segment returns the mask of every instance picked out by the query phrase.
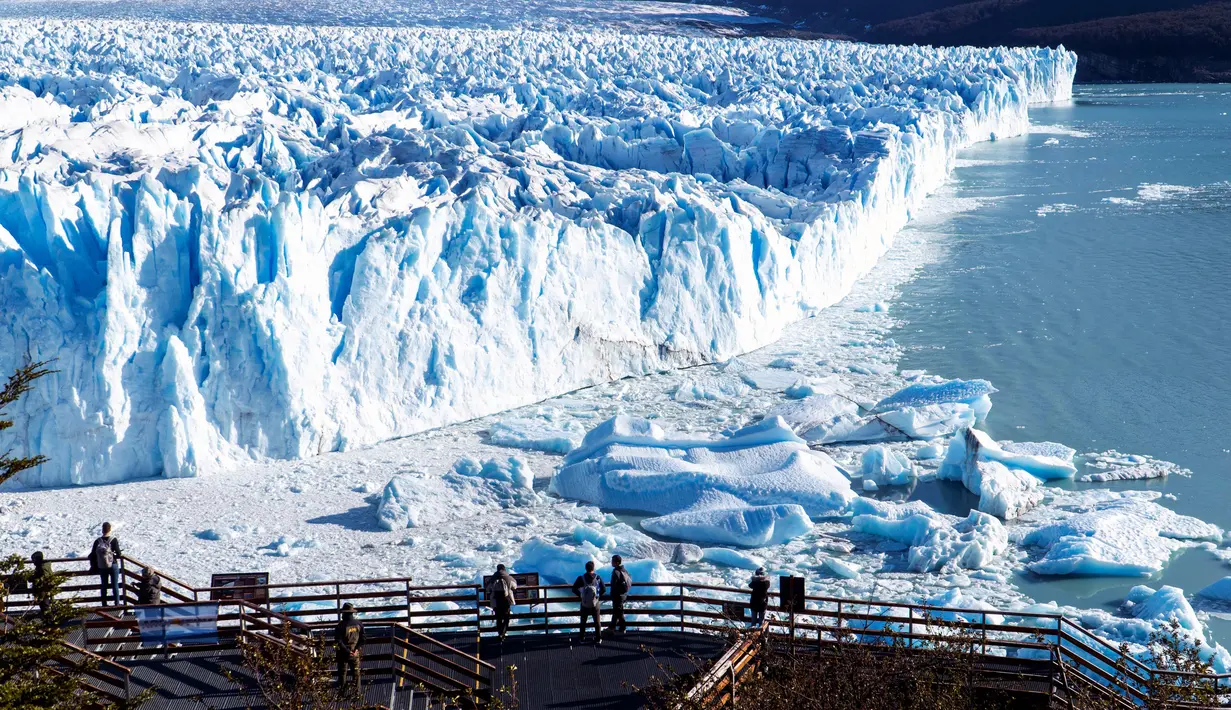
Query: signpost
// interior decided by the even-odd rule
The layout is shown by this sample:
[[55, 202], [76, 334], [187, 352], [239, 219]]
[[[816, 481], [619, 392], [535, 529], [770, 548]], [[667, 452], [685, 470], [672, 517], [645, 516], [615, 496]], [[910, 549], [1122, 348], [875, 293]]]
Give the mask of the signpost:
[[795, 637], [796, 614], [804, 612], [806, 608], [805, 578], [792, 576], [779, 576], [779, 592], [780, 610], [789, 612], [790, 633], [793, 645]]
[[[518, 586], [514, 591], [514, 604], [524, 604], [537, 602], [539, 598], [539, 592], [537, 588], [540, 583], [538, 573], [519, 573], [510, 575]], [[487, 589], [495, 575], [484, 575], [483, 580], [483, 588], [485, 598]], [[530, 590], [526, 587], [535, 587]]]
[[134, 607], [133, 612], [136, 616], [143, 645], [152, 645], [165, 647], [170, 643], [185, 645], [218, 643], [218, 613], [219, 605], [215, 603], [194, 603], [190, 604], [155, 605]]
[[268, 599], [269, 572], [255, 572], [253, 573], [234, 573], [214, 574], [211, 578], [211, 601], [219, 601], [246, 600], [255, 603], [266, 603]]

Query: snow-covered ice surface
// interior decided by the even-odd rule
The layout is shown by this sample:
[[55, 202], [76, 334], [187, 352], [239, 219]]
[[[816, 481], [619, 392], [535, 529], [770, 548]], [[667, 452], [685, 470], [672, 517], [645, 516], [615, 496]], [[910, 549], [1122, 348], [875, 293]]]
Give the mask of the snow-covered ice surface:
[[[847, 43], [558, 31], [300, 27], [112, 22], [2, 21], [0, 36], [0, 371], [26, 356], [56, 358], [59, 371], [13, 413], [29, 420], [24, 444], [58, 454], [21, 480], [32, 487], [199, 475], [248, 460], [295, 459], [361, 446], [512, 408], [600, 382], [729, 358], [777, 340], [786, 326], [837, 302], [889, 247], [896, 232], [948, 175], [958, 149], [975, 141], [1025, 132], [1029, 103], [1069, 97], [1075, 57], [1054, 50], [884, 47]], [[743, 373], [756, 389], [795, 387], [790, 371], [770, 362]]]

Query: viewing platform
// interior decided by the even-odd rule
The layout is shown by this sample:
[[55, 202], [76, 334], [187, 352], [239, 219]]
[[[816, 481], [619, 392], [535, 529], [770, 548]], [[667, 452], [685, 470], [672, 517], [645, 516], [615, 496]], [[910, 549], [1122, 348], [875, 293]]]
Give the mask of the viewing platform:
[[[154, 607], [134, 605], [142, 562], [121, 558], [123, 607], [98, 608], [98, 588], [82, 559], [50, 560], [57, 571], [71, 577], [63, 589], [87, 615], [80, 628], [74, 629], [62, 665], [94, 660], [88, 683], [105, 696], [121, 700], [153, 688], [150, 710], [210, 707], [218, 709], [265, 707], [258, 688], [242, 661], [243, 644], [286, 643], [298, 649], [324, 648], [332, 660], [332, 633], [345, 603], [353, 604], [366, 633], [362, 666], [364, 694], [370, 703], [391, 708], [455, 707], [482, 706], [492, 699], [516, 696], [522, 708], [640, 708], [645, 702], [640, 691], [655, 681], [695, 674], [693, 693], [709, 707], [727, 707], [732, 692], [768, 653], [827, 654], [847, 644], [925, 654], [939, 645], [961, 641], [973, 658], [979, 688], [1013, 696], [1013, 707], [1048, 707], [1072, 697], [1076, 687], [1104, 695], [1116, 705], [1135, 708], [1146, 698], [1151, 678], [1186, 675], [1153, 670], [1061, 615], [961, 609], [869, 600], [772, 594], [765, 626], [753, 629], [745, 620], [748, 590], [684, 583], [637, 583], [626, 605], [629, 633], [605, 636], [603, 643], [578, 642], [578, 599], [563, 584], [519, 587], [509, 635], [503, 642], [496, 637], [489, 604], [478, 585], [414, 586], [410, 578], [194, 587], [160, 571], [164, 604]], [[1209, 675], [1186, 679], [1227, 690], [1231, 675]], [[16, 594], [5, 611], [11, 615], [31, 609], [30, 599]]]

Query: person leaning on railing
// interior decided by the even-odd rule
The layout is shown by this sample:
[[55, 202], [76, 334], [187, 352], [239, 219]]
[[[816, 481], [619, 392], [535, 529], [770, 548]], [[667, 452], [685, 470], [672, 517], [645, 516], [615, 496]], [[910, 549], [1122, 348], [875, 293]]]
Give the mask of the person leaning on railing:
[[138, 584], [138, 605], [156, 605], [161, 604], [161, 578], [155, 572], [152, 567], [146, 566], [143, 570], [141, 579]]
[[38, 607], [41, 614], [45, 615], [50, 607], [55, 588], [52, 569], [49, 563], [45, 562], [44, 553], [36, 550], [31, 556], [31, 561], [33, 565], [33, 570], [29, 582], [31, 595]]
[[767, 608], [770, 585], [770, 579], [766, 574], [764, 568], [758, 568], [750, 579], [748, 585], [751, 591], [749, 604], [751, 609], [753, 626], [761, 626], [764, 622]]

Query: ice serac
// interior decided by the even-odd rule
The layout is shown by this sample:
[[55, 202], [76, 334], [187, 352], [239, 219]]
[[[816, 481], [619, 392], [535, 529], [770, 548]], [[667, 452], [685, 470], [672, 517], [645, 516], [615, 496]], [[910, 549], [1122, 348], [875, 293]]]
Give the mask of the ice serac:
[[656, 534], [697, 543], [753, 547], [781, 543], [810, 531], [813, 517], [842, 515], [855, 496], [848, 480], [826, 454], [811, 451], [777, 416], [733, 432], [729, 437], [707, 440], [674, 437], [649, 420], [620, 415], [591, 430], [552, 478], [551, 490], [561, 497], [589, 502], [610, 510], [637, 511], [656, 515], [641, 522], [643, 528]]
[[1076, 57], [1055, 50], [888, 47], [833, 42], [510, 31], [10, 21], [0, 28], [0, 373], [26, 357], [55, 358], [58, 371], [12, 413], [26, 425], [17, 446], [54, 454], [51, 462], [22, 476], [26, 486], [87, 484], [158, 475], [195, 475], [249, 458], [297, 458], [362, 445], [502, 410], [601, 381], [730, 357], [775, 340], [784, 326], [837, 301], [891, 245], [894, 234], [951, 169], [956, 151], [972, 142], [1024, 132], [1029, 103], [1069, 98]]

